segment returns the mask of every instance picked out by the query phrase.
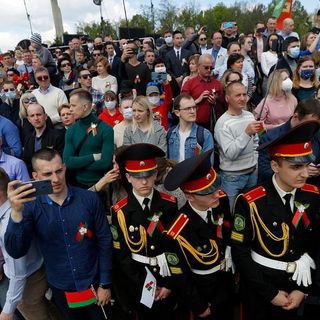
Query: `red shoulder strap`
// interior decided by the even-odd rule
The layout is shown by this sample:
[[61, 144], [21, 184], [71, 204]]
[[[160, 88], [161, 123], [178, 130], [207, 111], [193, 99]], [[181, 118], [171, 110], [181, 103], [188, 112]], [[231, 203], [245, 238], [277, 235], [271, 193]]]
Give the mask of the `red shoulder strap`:
[[244, 197], [249, 203], [254, 201], [265, 196], [266, 194], [265, 188], [261, 186], [258, 187], [244, 194]]

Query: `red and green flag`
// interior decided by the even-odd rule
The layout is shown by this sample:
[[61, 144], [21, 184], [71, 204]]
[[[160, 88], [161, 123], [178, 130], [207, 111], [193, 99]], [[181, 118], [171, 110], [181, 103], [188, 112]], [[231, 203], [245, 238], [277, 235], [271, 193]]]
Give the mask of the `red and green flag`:
[[278, 29], [282, 29], [282, 23], [284, 19], [293, 17], [292, 16], [292, 0], [276, 0], [275, 3], [275, 7], [273, 11], [272, 16], [275, 18], [277, 18], [277, 27]]
[[310, 221], [307, 214], [305, 210], [306, 209], [311, 205], [309, 204], [304, 204], [304, 205], [296, 201], [294, 203], [297, 209], [292, 220], [292, 223], [297, 230], [297, 228], [301, 220], [304, 224], [305, 228], [308, 228]]
[[161, 217], [162, 213], [161, 211], [158, 212], [154, 213], [152, 217], [151, 217], [147, 219], [151, 221], [147, 229], [147, 231], [148, 235], [152, 237], [154, 232], [157, 227], [161, 233], [164, 229], [164, 228], [160, 220], [160, 215]]
[[66, 299], [68, 304], [69, 308], [74, 308], [83, 307], [96, 303], [97, 300], [95, 294], [91, 288], [89, 289], [77, 292], [65, 292]]

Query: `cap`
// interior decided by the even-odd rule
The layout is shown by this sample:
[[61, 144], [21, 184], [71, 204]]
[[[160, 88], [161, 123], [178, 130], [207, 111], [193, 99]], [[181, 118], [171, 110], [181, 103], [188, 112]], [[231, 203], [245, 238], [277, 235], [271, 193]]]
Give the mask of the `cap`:
[[157, 166], [156, 159], [158, 157], [165, 157], [165, 152], [161, 149], [154, 145], [146, 143], [138, 143], [123, 148], [116, 156], [116, 161], [120, 163], [120, 162], [124, 162], [126, 171], [132, 176], [140, 178], [149, 176], [153, 175], [156, 171]]
[[168, 174], [164, 182], [164, 187], [169, 191], [176, 190], [179, 186], [183, 192], [201, 195], [205, 195], [213, 193], [219, 189], [221, 185], [221, 180], [213, 168], [211, 164], [210, 157], [214, 149], [212, 149], [205, 152], [199, 156], [195, 156], [187, 159], [177, 164]]
[[283, 134], [276, 139], [272, 141], [267, 142], [259, 146], [256, 151], [259, 151], [268, 148], [269, 153], [271, 158], [275, 158], [279, 157], [287, 160], [294, 163], [309, 163], [315, 160], [312, 149], [312, 145], [311, 141], [314, 134], [319, 128], [319, 123], [316, 121], [308, 121], [300, 124], [292, 128], [288, 131]]
[[133, 85], [131, 81], [129, 80], [124, 80], [121, 82], [120, 89], [120, 93], [128, 93], [132, 91], [133, 87]]
[[157, 93], [160, 94], [160, 92], [157, 86], [149, 86], [148, 88], [147, 86], [146, 92], [146, 96], [147, 96], [153, 93]]
[[30, 41], [35, 43], [39, 45], [43, 44], [42, 43], [41, 35], [37, 33], [33, 33], [30, 38]]

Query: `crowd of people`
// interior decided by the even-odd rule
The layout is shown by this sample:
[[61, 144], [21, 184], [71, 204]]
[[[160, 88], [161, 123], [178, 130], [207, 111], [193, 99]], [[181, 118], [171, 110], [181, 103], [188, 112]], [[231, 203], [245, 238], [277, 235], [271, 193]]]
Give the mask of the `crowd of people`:
[[[320, 307], [320, 251], [318, 247], [320, 220], [320, 82], [320, 9], [313, 28], [305, 34], [294, 32], [294, 19], [286, 18], [278, 31], [276, 18], [255, 22], [253, 31], [240, 35], [236, 21], [222, 22], [220, 30], [189, 27], [184, 30], [167, 31], [155, 41], [152, 37], [114, 40], [111, 35], [91, 39], [74, 37], [67, 46], [48, 48], [42, 44], [41, 34], [35, 33], [13, 50], [0, 55], [0, 247], [1, 251], [0, 320], [94, 319], [215, 319], [219, 320], [312, 319]], [[51, 188], [44, 190], [29, 180], [50, 180]]]

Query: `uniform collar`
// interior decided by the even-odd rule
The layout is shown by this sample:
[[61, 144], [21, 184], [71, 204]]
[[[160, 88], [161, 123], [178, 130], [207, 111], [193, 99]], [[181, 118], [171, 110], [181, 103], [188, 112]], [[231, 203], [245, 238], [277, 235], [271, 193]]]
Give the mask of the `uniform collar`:
[[152, 198], [153, 198], [154, 190], [153, 188], [152, 191], [147, 197], [144, 197], [143, 197], [137, 194], [133, 188], [132, 191], [132, 192], [134, 196], [137, 200], [142, 208], [143, 206], [143, 200], [146, 198], [148, 198], [150, 200], [149, 203], [149, 207], [150, 209]]
[[189, 200], [188, 202], [193, 211], [197, 213], [206, 223], [207, 221], [207, 215], [208, 211], [211, 211], [212, 214], [212, 212], [211, 208], [206, 209], [208, 210], [201, 211], [203, 210], [199, 210], [195, 208], [194, 208], [190, 202]]
[[280, 188], [280, 187], [277, 182], [275, 178], [275, 173], [272, 178], [272, 182], [275, 188], [281, 199], [283, 199], [284, 196], [288, 194], [292, 194], [292, 197], [294, 200], [295, 194], [297, 190], [296, 188], [294, 189], [290, 192], [286, 192]]

